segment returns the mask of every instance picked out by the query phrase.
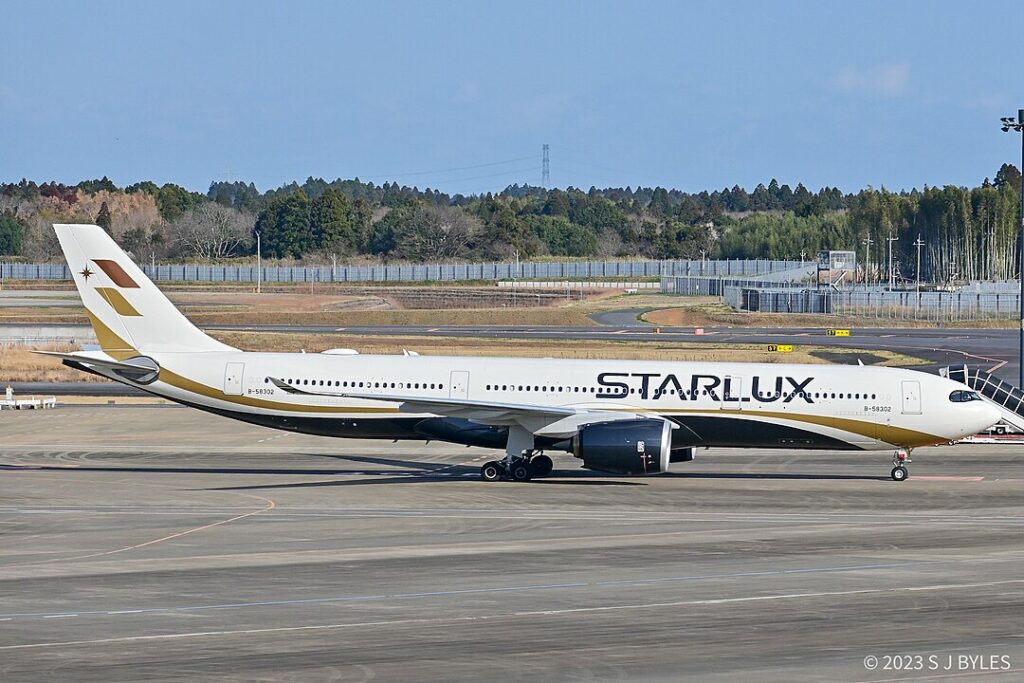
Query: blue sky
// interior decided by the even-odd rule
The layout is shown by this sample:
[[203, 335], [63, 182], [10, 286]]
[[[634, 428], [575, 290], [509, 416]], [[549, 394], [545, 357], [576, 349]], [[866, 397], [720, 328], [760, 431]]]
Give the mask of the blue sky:
[[778, 180], [792, 185], [907, 188], [927, 184], [976, 184], [1006, 161], [1019, 163], [1020, 142], [998, 131], [998, 118], [1024, 107], [1024, 74], [1018, 65], [1024, 15], [1017, 7], [956, 2], [452, 2], [176, 2], [4, 3], [0, 61], [0, 182], [27, 178], [68, 182], [107, 175], [121, 185], [145, 178], [205, 191], [212, 179], [253, 180], [261, 190], [310, 176], [390, 180], [464, 193], [497, 190], [512, 182], [540, 183], [540, 145], [550, 146], [553, 186], [667, 186], [692, 191]]

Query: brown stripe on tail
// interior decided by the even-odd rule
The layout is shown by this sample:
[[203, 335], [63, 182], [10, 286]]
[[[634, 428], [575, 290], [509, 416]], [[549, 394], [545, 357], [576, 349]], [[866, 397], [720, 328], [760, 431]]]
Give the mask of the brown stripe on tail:
[[139, 288], [139, 286], [124, 270], [116, 261], [105, 259], [93, 259], [93, 261], [117, 286], [127, 288]]

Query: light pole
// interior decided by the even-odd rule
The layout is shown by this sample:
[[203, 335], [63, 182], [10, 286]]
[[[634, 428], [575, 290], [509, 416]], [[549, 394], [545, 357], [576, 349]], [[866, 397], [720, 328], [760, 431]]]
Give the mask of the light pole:
[[261, 258], [261, 252], [260, 233], [258, 230], [254, 230], [257, 242], [257, 294], [261, 294], [261, 281], [262, 277]]
[[[1020, 218], [1020, 232], [1018, 238], [1018, 275], [1021, 284], [1020, 299], [1020, 310], [1021, 316], [1020, 320], [1019, 347], [1019, 387], [1024, 387], [1024, 135], [1022, 134], [1021, 157]], [[1019, 110], [1016, 122], [1012, 117], [1003, 117], [1001, 120], [1003, 132], [1013, 131], [1024, 134], [1024, 108]]]
[[889, 289], [891, 292], [894, 288], [894, 274], [892, 260], [892, 244], [894, 241], [898, 241], [899, 237], [893, 237], [891, 231], [889, 237], [887, 238], [888, 246], [888, 261], [889, 283]]
[[913, 244], [917, 250], [917, 258], [916, 281], [916, 290], [919, 294], [920, 289], [921, 257], [921, 248], [925, 245], [919, 234], [917, 240]]
[[865, 291], [868, 287], [868, 274], [870, 245], [875, 242], [867, 236], [862, 242], [865, 246], [864, 275], [864, 281]]

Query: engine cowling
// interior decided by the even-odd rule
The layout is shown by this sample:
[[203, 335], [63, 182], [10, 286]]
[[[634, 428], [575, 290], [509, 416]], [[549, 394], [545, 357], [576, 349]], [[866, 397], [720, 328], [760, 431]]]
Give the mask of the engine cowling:
[[653, 474], [667, 471], [671, 454], [671, 422], [658, 419], [638, 419], [590, 424], [582, 427], [572, 440], [573, 455], [583, 460], [584, 468], [618, 474]]
[[697, 447], [684, 447], [673, 450], [670, 456], [670, 463], [691, 462], [695, 459]]

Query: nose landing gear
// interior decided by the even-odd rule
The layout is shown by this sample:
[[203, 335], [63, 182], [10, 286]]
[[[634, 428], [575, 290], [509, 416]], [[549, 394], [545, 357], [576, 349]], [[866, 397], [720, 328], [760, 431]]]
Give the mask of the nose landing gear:
[[893, 480], [899, 482], [905, 481], [909, 476], [909, 472], [906, 465], [912, 462], [909, 456], [909, 451], [905, 449], [898, 449], [895, 453], [892, 461], [893, 465], [890, 475]]

